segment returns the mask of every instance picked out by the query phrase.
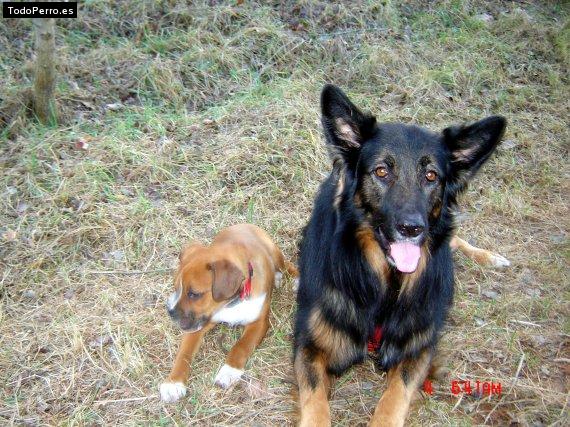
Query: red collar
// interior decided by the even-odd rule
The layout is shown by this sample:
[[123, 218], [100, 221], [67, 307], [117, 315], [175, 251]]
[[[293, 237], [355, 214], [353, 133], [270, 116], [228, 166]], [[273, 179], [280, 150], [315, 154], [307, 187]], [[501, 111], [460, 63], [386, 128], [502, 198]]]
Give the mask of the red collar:
[[242, 300], [249, 298], [249, 297], [251, 293], [251, 288], [253, 273], [253, 267], [251, 263], [252, 262], [248, 262], [248, 270], [249, 276], [245, 281], [240, 293], [239, 299]]
[[378, 325], [375, 327], [373, 336], [369, 338], [368, 345], [368, 352], [373, 353], [374, 353], [379, 349], [381, 345], [382, 335], [382, 327]]

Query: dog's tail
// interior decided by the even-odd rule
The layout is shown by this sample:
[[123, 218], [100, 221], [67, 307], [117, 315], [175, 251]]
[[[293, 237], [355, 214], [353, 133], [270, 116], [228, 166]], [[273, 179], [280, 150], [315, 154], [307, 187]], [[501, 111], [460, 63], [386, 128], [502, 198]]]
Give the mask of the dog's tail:
[[276, 278], [279, 277], [276, 282], [276, 286], [279, 287], [281, 280], [281, 273], [286, 273], [294, 279], [293, 284], [293, 290], [296, 292], [298, 288], [298, 280], [299, 272], [295, 264], [285, 259], [283, 254], [280, 249], [276, 247], [275, 256], [276, 254], [276, 265], [280, 273], [276, 274]]
[[296, 278], [300, 275], [299, 274], [297, 267], [291, 262], [286, 260], [284, 260], [284, 265], [281, 271], [284, 272], [286, 271], [291, 277]]
[[293, 278], [298, 278], [299, 274], [297, 267], [291, 262], [285, 259], [284, 255], [279, 248], [275, 244], [275, 260], [277, 268], [280, 272], [285, 273], [285, 272]]

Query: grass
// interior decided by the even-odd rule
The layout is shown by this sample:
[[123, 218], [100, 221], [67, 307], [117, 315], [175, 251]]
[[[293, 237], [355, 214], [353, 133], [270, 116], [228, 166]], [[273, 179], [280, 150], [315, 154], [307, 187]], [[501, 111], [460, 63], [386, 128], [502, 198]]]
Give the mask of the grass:
[[[281, 425], [294, 423], [291, 395], [291, 320], [295, 310], [290, 281], [274, 295], [269, 335], [248, 363], [246, 380], [227, 393], [212, 386], [213, 377], [239, 332], [222, 326], [208, 336], [193, 365], [187, 398], [175, 405], [162, 405], [156, 388], [169, 371], [181, 335], [166, 317], [163, 303], [172, 286], [169, 273], [183, 244], [192, 239], [209, 240], [221, 227], [247, 220], [267, 229], [290, 258], [296, 259], [301, 229], [307, 221], [318, 185], [329, 169], [318, 121], [318, 95], [325, 81], [344, 87], [360, 105], [377, 113], [380, 120], [414, 122], [436, 129], [497, 112], [510, 120], [505, 143], [462, 199], [465, 218], [459, 234], [507, 256], [514, 265], [507, 271], [486, 271], [457, 254], [457, 299], [440, 346], [449, 374], [434, 385], [434, 394], [417, 400], [408, 421], [413, 425], [475, 425], [479, 424], [564, 425], [568, 419], [569, 300], [568, 185], [568, 7], [562, 2], [396, 1], [331, 3], [314, 0], [284, 3], [194, 2], [187, 9], [176, 2], [143, 2], [136, 8], [127, 2], [83, 1], [77, 20], [58, 21], [60, 119], [57, 126], [41, 127], [22, 108], [32, 76], [31, 23], [26, 20], [0, 20], [0, 170], [0, 417], [6, 424], [55, 425], [127, 424], [132, 425], [242, 424]], [[330, 402], [335, 425], [365, 425], [385, 385], [385, 379], [367, 362], [338, 380]], [[499, 397], [453, 396], [449, 388], [453, 378], [500, 382], [504, 390]]]

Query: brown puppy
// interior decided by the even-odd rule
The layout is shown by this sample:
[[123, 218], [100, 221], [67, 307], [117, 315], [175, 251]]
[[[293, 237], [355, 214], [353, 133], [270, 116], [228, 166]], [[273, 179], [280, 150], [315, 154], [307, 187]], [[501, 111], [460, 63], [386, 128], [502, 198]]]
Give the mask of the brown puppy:
[[227, 356], [225, 365], [220, 369], [214, 381], [219, 387], [228, 388], [240, 378], [248, 358], [266, 335], [269, 325], [270, 300], [275, 281], [280, 279], [281, 271], [286, 271], [293, 276], [297, 276], [297, 270], [294, 265], [284, 259], [282, 252], [272, 241], [268, 234], [254, 225], [242, 224], [226, 228], [218, 233], [210, 246], [194, 243], [185, 248], [180, 255], [180, 263], [173, 282], [175, 290], [167, 301], [167, 308], [170, 315], [185, 333], [169, 377], [160, 386], [161, 399], [166, 402], [175, 402], [186, 394], [185, 383], [189, 375], [191, 361], [200, 346], [203, 337], [216, 323], [223, 322], [232, 325], [246, 325], [243, 334]]

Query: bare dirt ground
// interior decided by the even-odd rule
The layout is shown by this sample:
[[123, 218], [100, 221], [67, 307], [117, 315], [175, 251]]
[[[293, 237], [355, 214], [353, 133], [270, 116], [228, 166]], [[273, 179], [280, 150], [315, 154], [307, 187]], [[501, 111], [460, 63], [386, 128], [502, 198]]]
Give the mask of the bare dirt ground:
[[[247, 221], [267, 229], [290, 258], [296, 260], [300, 231], [308, 218], [317, 186], [329, 169], [318, 120], [318, 93], [325, 81], [339, 84], [362, 106], [377, 113], [379, 120], [421, 123], [435, 130], [496, 113], [510, 120], [505, 142], [465, 195], [460, 236], [509, 257], [513, 267], [503, 271], [486, 270], [457, 255], [457, 296], [441, 346], [449, 373], [433, 385], [433, 395], [422, 394], [412, 408], [409, 425], [568, 425], [570, 347], [569, 300], [568, 180], [570, 28], [567, 2], [395, 1], [321, 2], [220, 2], [135, 1], [82, 1], [78, 20], [58, 20], [59, 78], [57, 92], [61, 118], [56, 126], [39, 126], [24, 110], [26, 91], [31, 81], [32, 36], [30, 20], [0, 20], [0, 386], [0, 423], [23, 425], [235, 425], [286, 425], [294, 422], [291, 396], [291, 324], [295, 306], [290, 280], [274, 295], [270, 333], [249, 362], [245, 381], [227, 392], [212, 386], [212, 380], [239, 331], [221, 326], [207, 338], [194, 363], [187, 397], [175, 405], [161, 404], [156, 390], [170, 368], [180, 335], [166, 315], [163, 303], [171, 287], [170, 271], [183, 244], [192, 239], [208, 240], [222, 226]], [[330, 398], [334, 425], [365, 425], [385, 385], [385, 377], [367, 362], [339, 379]], [[452, 380], [490, 381], [501, 384], [501, 395], [452, 394]]]

